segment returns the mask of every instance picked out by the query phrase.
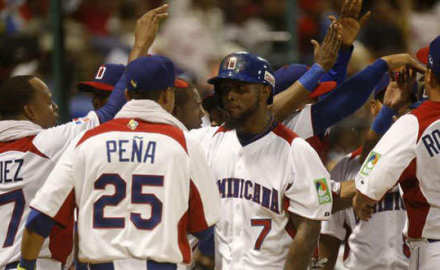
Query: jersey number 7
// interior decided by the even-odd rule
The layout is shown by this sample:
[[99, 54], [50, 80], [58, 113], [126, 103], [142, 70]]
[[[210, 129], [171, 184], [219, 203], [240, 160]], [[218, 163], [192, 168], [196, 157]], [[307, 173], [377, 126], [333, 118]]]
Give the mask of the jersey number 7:
[[[146, 204], [151, 206], [151, 217], [148, 219], [143, 219], [140, 213], [130, 213], [130, 220], [138, 229], [147, 230], [152, 230], [161, 222], [162, 214], [162, 203], [156, 195], [151, 193], [142, 193], [142, 186], [155, 186], [162, 187], [164, 181], [163, 176], [149, 175], [133, 175], [132, 177], [131, 204]], [[102, 174], [94, 184], [95, 189], [104, 190], [107, 185], [113, 185], [115, 190], [114, 194], [110, 196], [108, 195], [101, 196], [94, 204], [93, 219], [94, 228], [104, 229], [105, 228], [125, 228], [125, 218], [121, 217], [105, 217], [104, 212], [105, 207], [113, 206], [116, 207], [126, 196], [126, 182], [117, 174]]]
[[5, 193], [0, 195], [0, 206], [5, 204], [14, 203], [14, 206], [8, 228], [5, 241], [4, 240], [3, 248], [9, 247], [13, 245], [18, 229], [24, 210], [25, 204], [25, 200], [24, 195], [21, 189]]
[[272, 223], [271, 219], [251, 219], [251, 226], [262, 226], [263, 228], [257, 239], [255, 243], [254, 249], [256, 250], [260, 250], [262, 244], [265, 238], [270, 231], [271, 229], [271, 223]]

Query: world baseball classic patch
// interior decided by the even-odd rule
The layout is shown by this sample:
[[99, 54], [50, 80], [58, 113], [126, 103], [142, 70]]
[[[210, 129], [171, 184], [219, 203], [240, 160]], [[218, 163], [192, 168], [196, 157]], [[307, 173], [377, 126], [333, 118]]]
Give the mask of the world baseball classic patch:
[[314, 182], [318, 197], [319, 203], [319, 204], [323, 205], [321, 204], [331, 203], [332, 201], [329, 187], [327, 183], [326, 178], [321, 178], [319, 179], [315, 179]]
[[382, 155], [376, 152], [372, 151], [371, 151], [369, 155], [365, 161], [360, 171], [361, 174], [365, 176], [368, 176], [369, 174], [373, 169], [379, 160], [381, 156]]

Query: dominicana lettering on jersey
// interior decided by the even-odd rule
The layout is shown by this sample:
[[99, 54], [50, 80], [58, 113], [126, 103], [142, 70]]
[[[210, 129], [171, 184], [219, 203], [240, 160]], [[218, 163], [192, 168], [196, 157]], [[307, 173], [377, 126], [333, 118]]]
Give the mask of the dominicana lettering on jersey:
[[241, 179], [237, 178], [226, 178], [218, 180], [217, 179], [217, 183], [221, 197], [221, 199], [230, 198], [236, 198], [248, 200], [261, 205], [266, 208], [278, 214], [280, 213], [279, 196], [278, 197], [279, 192], [275, 188], [270, 189], [257, 183], [255, 183], [250, 180]]

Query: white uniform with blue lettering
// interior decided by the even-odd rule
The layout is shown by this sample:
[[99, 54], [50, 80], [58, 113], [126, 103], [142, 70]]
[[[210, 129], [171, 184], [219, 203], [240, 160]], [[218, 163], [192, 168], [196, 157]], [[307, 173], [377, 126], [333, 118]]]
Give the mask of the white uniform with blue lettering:
[[[332, 204], [332, 195], [328, 185], [329, 175], [316, 153], [306, 142], [280, 123], [267, 133], [244, 145], [240, 143], [235, 130], [228, 130], [223, 127], [218, 128], [215, 132], [212, 128], [205, 129], [204, 145], [210, 167], [213, 169], [221, 197], [220, 221], [216, 224], [216, 269], [260, 269], [269, 270], [282, 269], [286, 261], [288, 250], [294, 235], [293, 228], [289, 218], [289, 212], [311, 219], [324, 220], [330, 216]], [[190, 131], [197, 137], [201, 131]]]
[[389, 129], [369, 155], [356, 178], [356, 187], [361, 193], [375, 200], [380, 200], [388, 190], [392, 188], [398, 180], [400, 175], [411, 161], [415, 160], [416, 166], [416, 178], [411, 181], [401, 183], [408, 215], [408, 221], [406, 225], [405, 232], [410, 239], [417, 239], [421, 241], [410, 241], [412, 247], [410, 269], [438, 269], [440, 262], [440, 225], [440, 103], [427, 101], [410, 113], [402, 117]]
[[[406, 246], [402, 232], [406, 221], [406, 209], [405, 209], [397, 187], [390, 192], [386, 193], [384, 198], [376, 205], [374, 213], [368, 222], [361, 221], [356, 217], [352, 208], [336, 212], [330, 217], [329, 221], [322, 222], [321, 233], [335, 237], [341, 241], [345, 241], [345, 246], [343, 262], [344, 266], [349, 269], [363, 270], [372, 269], [408, 269], [409, 261], [409, 248]], [[338, 163], [330, 173], [333, 180], [338, 181], [345, 181], [354, 178], [358, 173], [361, 167], [359, 160], [361, 151], [356, 151], [345, 157]]]
[[[87, 117], [75, 120], [66, 124], [43, 130], [40, 126], [28, 121], [0, 121], [0, 218], [3, 222], [3, 226], [0, 226], [0, 270], [3, 270], [7, 265], [19, 261], [22, 235], [27, 217], [30, 211], [29, 204], [37, 191], [42, 185], [60, 157], [72, 140], [83, 131], [97, 126], [99, 122], [97, 115], [92, 111]], [[49, 258], [53, 258], [66, 263], [72, 250], [72, 234], [73, 222], [68, 225], [68, 230], [53, 232], [44, 243], [40, 256], [37, 262], [37, 269], [51, 270], [60, 268], [62, 264]]]
[[[220, 202], [217, 188], [203, 153], [198, 143], [188, 138], [180, 128], [184, 126], [154, 102], [146, 100], [132, 100], [127, 103], [116, 116], [115, 119], [85, 133], [66, 152], [32, 202], [31, 206], [51, 217], [61, 224], [65, 223], [76, 204], [78, 208], [79, 258], [80, 262], [97, 263], [117, 261], [114, 269], [133, 269], [128, 266], [136, 262], [127, 260], [125, 265], [123, 260], [133, 258], [140, 259], [139, 264], [145, 266], [145, 259], [169, 263], [189, 263], [191, 259], [191, 249], [186, 234], [204, 231], [218, 220]], [[151, 109], [143, 112], [144, 107]]]

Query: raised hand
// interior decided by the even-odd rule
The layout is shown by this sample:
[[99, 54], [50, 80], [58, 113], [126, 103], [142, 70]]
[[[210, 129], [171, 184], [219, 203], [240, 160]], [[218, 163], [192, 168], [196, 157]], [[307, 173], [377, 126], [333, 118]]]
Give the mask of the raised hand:
[[336, 22], [342, 25], [342, 45], [346, 47], [351, 46], [356, 39], [362, 26], [366, 23], [371, 15], [371, 12], [369, 11], [360, 18], [360, 12], [362, 8], [362, 0], [345, 0], [340, 12], [339, 18], [337, 19], [333, 16], [329, 16], [329, 18], [332, 22], [332, 23]]
[[412, 57], [408, 54], [393, 54], [395, 55], [390, 55], [382, 57], [383, 60], [387, 63], [390, 70], [395, 70], [404, 66], [407, 66], [415, 71], [422, 73], [426, 73], [426, 67], [422, 65]]
[[164, 18], [168, 17], [168, 6], [169, 5], [165, 4], [157, 8], [150, 10], [147, 12], [140, 18], [137, 21], [135, 29], [135, 41], [133, 49], [130, 55], [130, 60], [133, 60], [138, 57], [146, 53], [153, 43], [156, 37], [159, 28], [159, 24]]
[[311, 40], [314, 47], [314, 59], [316, 63], [320, 64], [323, 69], [329, 71], [336, 61], [339, 49], [342, 43], [342, 26], [338, 23], [332, 23], [329, 28], [325, 37], [322, 43], [320, 44], [315, 40]]

